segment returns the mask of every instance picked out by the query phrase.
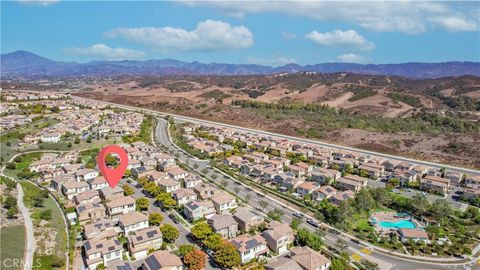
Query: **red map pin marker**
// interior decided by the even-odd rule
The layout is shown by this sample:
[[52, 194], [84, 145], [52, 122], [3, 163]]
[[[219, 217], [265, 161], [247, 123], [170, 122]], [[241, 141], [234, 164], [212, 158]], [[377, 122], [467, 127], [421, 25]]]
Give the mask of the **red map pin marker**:
[[[128, 165], [128, 155], [124, 149], [116, 145], [109, 145], [101, 149], [97, 157], [97, 165], [101, 173], [108, 183], [111, 188], [115, 187], [123, 176], [126, 169]], [[107, 166], [105, 161], [108, 154], [117, 154], [120, 159], [120, 163], [117, 168], [111, 168]]]

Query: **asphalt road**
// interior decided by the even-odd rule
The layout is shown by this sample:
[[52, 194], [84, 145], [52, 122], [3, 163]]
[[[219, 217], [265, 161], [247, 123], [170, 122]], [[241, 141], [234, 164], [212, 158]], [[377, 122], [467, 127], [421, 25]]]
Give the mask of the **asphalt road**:
[[[173, 153], [178, 153], [179, 160], [183, 163], [198, 164], [198, 172], [204, 169], [208, 170], [206, 176], [219, 186], [224, 186], [230, 192], [243, 199], [248, 198], [248, 204], [265, 214], [274, 209], [280, 209], [285, 213], [282, 217], [282, 221], [289, 224], [293, 218], [293, 211], [273, 198], [256, 191], [249, 187], [233, 179], [218, 172], [209, 166], [209, 162], [204, 160], [200, 160], [191, 157], [184, 152], [180, 150], [170, 142], [167, 132], [167, 121], [158, 117], [158, 124], [155, 133], [156, 141], [163, 145]], [[448, 265], [432, 263], [425, 263], [392, 256], [378, 252], [374, 252], [368, 255], [362, 252], [366, 246], [360, 245], [347, 240], [349, 246], [348, 250], [350, 254], [357, 254], [371, 261], [378, 263], [381, 269], [403, 269], [407, 270], [418, 269], [473, 269], [473, 262], [468, 265]], [[327, 232], [325, 239], [326, 245], [334, 247], [339, 236]], [[303, 221], [300, 227], [314, 231], [317, 229]], [[268, 205], [264, 210], [260, 205], [260, 201], [268, 202]], [[214, 179], [211, 176], [215, 174], [218, 177]], [[229, 183], [226, 185], [223, 183]]]

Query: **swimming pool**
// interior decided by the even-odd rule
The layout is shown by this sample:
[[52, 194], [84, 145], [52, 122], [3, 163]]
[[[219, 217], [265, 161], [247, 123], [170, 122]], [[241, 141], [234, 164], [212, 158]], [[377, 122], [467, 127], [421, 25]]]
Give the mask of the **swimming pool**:
[[413, 221], [405, 220], [399, 220], [401, 221], [393, 222], [385, 221], [381, 221], [378, 223], [381, 227], [389, 229], [393, 228], [402, 229], [415, 229], [416, 227], [415, 223], [411, 222]]

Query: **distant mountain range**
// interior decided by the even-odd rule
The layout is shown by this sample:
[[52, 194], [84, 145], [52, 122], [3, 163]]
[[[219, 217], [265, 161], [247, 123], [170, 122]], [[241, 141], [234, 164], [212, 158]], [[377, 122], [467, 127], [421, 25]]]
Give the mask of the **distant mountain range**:
[[134, 60], [112, 61], [94, 61], [86, 63], [66, 62], [51, 60], [26, 51], [17, 51], [1, 55], [1, 76], [64, 76], [68, 77], [75, 76], [90, 76], [94, 75], [101, 76], [130, 75], [256, 75], [262, 75], [284, 73], [293, 73], [305, 71], [323, 73], [345, 72], [362, 74], [383, 75], [394, 75], [415, 78], [434, 78], [452, 76], [472, 75], [480, 76], [480, 62], [454, 62], [432, 63], [375, 64], [327, 63], [308, 65], [289, 64], [277, 67], [248, 64], [233, 64], [213, 63], [207, 64], [196, 62], [185, 62], [172, 59], [150, 60], [138, 61]]

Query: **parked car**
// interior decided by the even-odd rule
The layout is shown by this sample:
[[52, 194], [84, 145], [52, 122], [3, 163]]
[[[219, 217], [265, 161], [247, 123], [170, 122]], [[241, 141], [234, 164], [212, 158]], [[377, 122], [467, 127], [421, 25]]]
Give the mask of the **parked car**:
[[179, 222], [178, 218], [177, 217], [177, 216], [172, 213], [168, 215], [171, 220], [176, 224], [180, 223]]
[[320, 225], [319, 223], [312, 219], [308, 219], [307, 222], [308, 223], [313, 226], [315, 227], [319, 227]]
[[213, 258], [214, 254], [214, 251], [207, 249], [206, 251], [207, 255]]
[[296, 211], [292, 213], [293, 216], [301, 219], [305, 216], [302, 214], [302, 213]]

